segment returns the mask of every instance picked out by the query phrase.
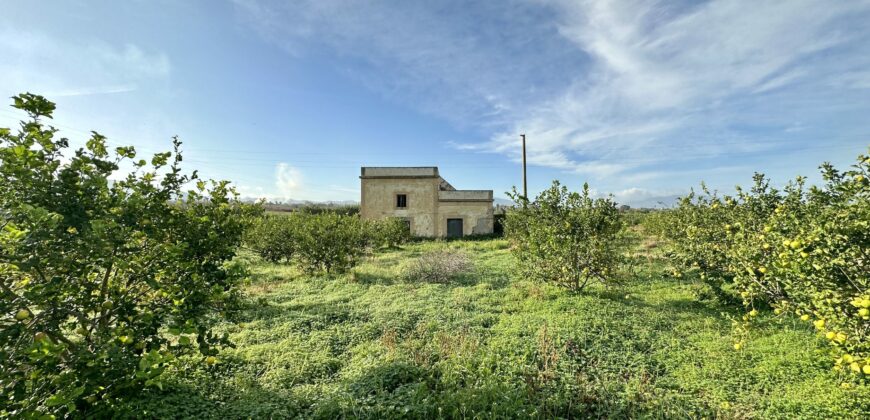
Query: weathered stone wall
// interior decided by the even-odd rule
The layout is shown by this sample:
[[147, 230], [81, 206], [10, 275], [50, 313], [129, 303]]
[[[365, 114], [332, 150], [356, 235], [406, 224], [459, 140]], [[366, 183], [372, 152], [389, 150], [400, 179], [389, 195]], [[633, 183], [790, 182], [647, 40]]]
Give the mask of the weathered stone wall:
[[[411, 219], [411, 231], [413, 235], [430, 237], [436, 235], [435, 220], [437, 213], [437, 197], [439, 178], [363, 178], [361, 185], [361, 201], [360, 214], [363, 219], [379, 219], [387, 217], [402, 217]], [[407, 207], [403, 209], [396, 208], [396, 194], [407, 194]]]
[[493, 231], [493, 210], [491, 202], [480, 201], [462, 202], [458, 201], [450, 202], [441, 201], [438, 207], [438, 216], [436, 226], [436, 235], [441, 236], [447, 236], [447, 219], [459, 218], [463, 219], [463, 235], [482, 234], [491, 234]]

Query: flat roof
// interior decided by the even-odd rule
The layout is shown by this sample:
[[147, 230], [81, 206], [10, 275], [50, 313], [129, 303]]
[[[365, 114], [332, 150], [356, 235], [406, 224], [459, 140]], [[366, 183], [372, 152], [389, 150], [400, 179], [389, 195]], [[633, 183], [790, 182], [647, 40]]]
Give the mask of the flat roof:
[[439, 176], [437, 167], [431, 166], [433, 167], [361, 167], [361, 178], [426, 178], [437, 177]]

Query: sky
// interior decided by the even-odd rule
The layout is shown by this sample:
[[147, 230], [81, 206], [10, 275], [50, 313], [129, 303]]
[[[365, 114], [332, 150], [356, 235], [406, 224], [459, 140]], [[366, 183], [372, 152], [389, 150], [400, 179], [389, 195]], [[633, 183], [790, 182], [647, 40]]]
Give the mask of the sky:
[[[766, 172], [778, 186], [801, 174], [819, 183], [817, 166], [827, 160], [845, 169], [870, 143], [870, 1], [740, 0], [684, 1], [530, 0], [468, 1], [371, 1], [357, 0], [25, 1], [0, 0], [0, 100], [24, 91], [41, 94], [58, 104], [52, 124], [75, 145], [82, 145], [92, 129], [108, 136], [113, 145], [132, 145], [144, 155], [169, 149], [173, 134], [182, 139], [186, 168], [209, 178], [233, 180], [242, 196], [276, 200], [359, 200], [360, 166], [438, 166], [443, 177], [460, 189], [492, 189], [498, 198], [522, 182], [520, 133], [527, 134], [529, 191], [532, 196], [556, 179], [576, 190], [586, 181], [598, 195], [612, 194], [619, 202], [639, 207], [665, 203], [703, 182], [724, 193], [751, 182], [753, 172]], [[23, 115], [12, 107], [0, 106], [0, 127], [14, 127]]]

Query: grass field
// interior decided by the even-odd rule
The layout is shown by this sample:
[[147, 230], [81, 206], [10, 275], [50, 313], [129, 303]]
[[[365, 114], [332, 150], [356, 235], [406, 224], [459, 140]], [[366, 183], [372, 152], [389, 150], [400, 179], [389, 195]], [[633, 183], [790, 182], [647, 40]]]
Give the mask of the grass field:
[[[637, 264], [624, 286], [608, 290], [596, 285], [581, 294], [513, 277], [513, 259], [504, 240], [424, 242], [380, 252], [346, 275], [334, 278], [305, 276], [292, 267], [264, 263], [251, 256], [252, 283], [246, 288], [251, 300], [237, 323], [221, 326], [238, 346], [221, 354], [218, 365], [206, 368], [199, 359], [186, 361], [170, 375], [163, 391], [149, 390], [134, 404], [158, 416], [208, 418], [359, 417], [492, 418], [496, 417], [859, 418], [866, 414], [870, 393], [866, 386], [841, 386], [845, 378], [832, 371], [810, 326], [795, 320], [782, 321], [765, 312], [740, 351], [735, 350], [728, 313], [738, 316], [738, 311], [701, 298], [704, 289], [692, 279], [670, 279], [657, 250], [638, 247]], [[403, 268], [412, 257], [443, 246], [465, 250], [475, 263], [472, 271], [451, 284], [429, 284], [402, 279]]]

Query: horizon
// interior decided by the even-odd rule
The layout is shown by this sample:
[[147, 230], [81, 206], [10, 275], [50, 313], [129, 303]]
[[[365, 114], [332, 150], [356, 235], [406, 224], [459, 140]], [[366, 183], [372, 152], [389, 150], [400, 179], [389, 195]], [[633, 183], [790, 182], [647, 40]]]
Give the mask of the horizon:
[[[779, 188], [800, 174], [820, 183], [818, 166], [827, 161], [844, 170], [870, 143], [870, 25], [870, 2], [799, 1], [757, 4], [750, 1], [607, 2], [517, 1], [477, 4], [458, 2], [370, 2], [304, 1], [289, 5], [251, 0], [212, 2], [35, 2], [6, 4], [0, 22], [0, 96], [6, 98], [28, 91], [58, 103], [52, 124], [77, 147], [84, 144], [90, 129], [106, 135], [113, 145], [133, 145], [141, 155], [170, 149], [173, 134], [182, 138], [186, 170], [198, 169], [204, 177], [232, 180], [243, 197], [283, 201], [359, 201], [358, 169], [363, 166], [435, 166], [456, 188], [493, 190], [498, 199], [521, 181], [519, 134], [527, 134], [529, 153], [529, 195], [534, 196], [556, 179], [575, 190], [587, 181], [599, 197], [612, 194], [618, 202], [639, 208], [670, 200], [703, 183], [727, 194], [737, 185], [750, 185], [753, 172], [765, 172]], [[24, 115], [6, 104], [0, 108], [0, 127], [14, 127]]]

